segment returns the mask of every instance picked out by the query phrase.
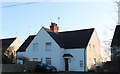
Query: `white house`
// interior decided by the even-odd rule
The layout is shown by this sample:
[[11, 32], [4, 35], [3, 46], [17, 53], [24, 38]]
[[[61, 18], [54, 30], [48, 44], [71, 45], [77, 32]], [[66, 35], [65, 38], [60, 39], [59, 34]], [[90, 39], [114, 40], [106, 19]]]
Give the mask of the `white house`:
[[17, 54], [19, 56], [23, 56], [29, 58], [30, 61], [41, 61], [43, 63], [50, 64], [56, 67], [58, 71], [87, 71], [94, 66], [99, 64], [100, 63], [102, 59], [100, 53], [100, 44], [99, 40], [97, 36], [97, 34], [94, 28], [89, 29], [77, 30], [72, 31], [58, 32], [59, 27], [58, 27], [56, 23], [51, 23], [50, 29], [49, 29], [42, 27], [39, 32], [35, 35], [29, 36], [20, 48], [18, 49]]

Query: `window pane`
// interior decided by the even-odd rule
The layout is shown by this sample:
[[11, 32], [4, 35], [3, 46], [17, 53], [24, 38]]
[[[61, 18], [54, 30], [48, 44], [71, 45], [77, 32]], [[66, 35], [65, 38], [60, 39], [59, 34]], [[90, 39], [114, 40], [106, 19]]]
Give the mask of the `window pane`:
[[47, 42], [46, 45], [46, 50], [49, 51], [51, 50], [51, 42]]
[[51, 65], [51, 58], [46, 58], [46, 64]]
[[83, 67], [83, 61], [80, 61], [80, 67]]

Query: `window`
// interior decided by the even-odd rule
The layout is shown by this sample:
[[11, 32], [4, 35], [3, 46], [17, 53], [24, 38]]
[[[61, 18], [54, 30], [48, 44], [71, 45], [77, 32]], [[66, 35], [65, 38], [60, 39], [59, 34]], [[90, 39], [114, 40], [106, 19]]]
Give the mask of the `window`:
[[33, 58], [33, 61], [38, 61], [38, 58]]
[[93, 59], [93, 64], [96, 64], [96, 58]]
[[42, 57], [40, 62], [42, 63]]
[[83, 67], [83, 61], [80, 61], [80, 67]]
[[51, 58], [46, 58], [46, 64], [51, 65]]
[[18, 59], [17, 62], [17, 64], [23, 64], [23, 60]]
[[38, 48], [38, 43], [34, 43], [33, 46], [33, 50], [37, 50]]
[[46, 51], [50, 51], [51, 49], [51, 42], [47, 42], [46, 45]]
[[89, 44], [90, 50], [91, 48], [91, 44]]
[[95, 45], [93, 45], [94, 50], [95, 49]]

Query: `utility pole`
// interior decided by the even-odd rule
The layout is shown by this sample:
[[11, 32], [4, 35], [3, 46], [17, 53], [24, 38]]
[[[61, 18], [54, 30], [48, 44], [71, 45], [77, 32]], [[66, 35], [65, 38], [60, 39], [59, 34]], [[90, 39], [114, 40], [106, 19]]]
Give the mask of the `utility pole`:
[[58, 26], [60, 23], [60, 17], [58, 17]]

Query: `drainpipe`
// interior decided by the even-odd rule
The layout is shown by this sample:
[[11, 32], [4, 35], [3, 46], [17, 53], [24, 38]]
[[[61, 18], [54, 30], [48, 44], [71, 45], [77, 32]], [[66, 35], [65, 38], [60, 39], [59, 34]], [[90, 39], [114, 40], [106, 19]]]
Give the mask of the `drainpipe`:
[[86, 66], [87, 62], [87, 58], [86, 55], [87, 57], [86, 51], [87, 51], [85, 47], [84, 52], [84, 71], [86, 72], [87, 71]]

